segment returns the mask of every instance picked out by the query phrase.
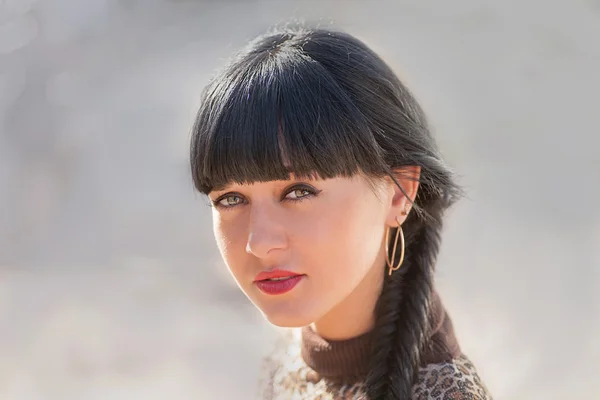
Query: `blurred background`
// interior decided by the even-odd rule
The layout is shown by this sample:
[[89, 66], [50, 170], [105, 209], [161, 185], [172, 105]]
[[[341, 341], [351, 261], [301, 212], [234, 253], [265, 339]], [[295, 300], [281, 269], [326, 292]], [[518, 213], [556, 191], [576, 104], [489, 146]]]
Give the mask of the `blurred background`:
[[246, 399], [254, 385], [258, 360], [276, 333], [237, 289], [219, 257], [213, 238], [208, 202], [194, 191], [188, 168], [189, 131], [202, 87], [233, 51], [270, 26], [293, 19], [349, 31], [378, 51], [417, 95], [429, 115], [444, 154], [459, 175], [469, 195], [449, 213], [437, 275], [438, 286], [453, 320], [464, 351], [473, 359], [496, 399], [600, 399], [600, 148], [600, 4], [597, 0], [543, 1], [370, 1], [0, 0], [0, 399]]

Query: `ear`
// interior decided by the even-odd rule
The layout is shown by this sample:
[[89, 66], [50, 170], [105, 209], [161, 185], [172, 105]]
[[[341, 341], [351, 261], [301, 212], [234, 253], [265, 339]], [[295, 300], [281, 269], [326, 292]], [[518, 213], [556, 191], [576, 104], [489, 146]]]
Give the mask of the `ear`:
[[386, 220], [386, 224], [391, 227], [397, 227], [398, 223], [395, 218], [402, 224], [406, 219], [412, 207], [412, 203], [416, 197], [419, 186], [419, 181], [421, 170], [420, 166], [409, 166], [397, 169], [393, 171], [394, 177], [402, 189], [402, 191], [394, 181], [388, 177], [390, 186], [391, 200], [390, 208]]

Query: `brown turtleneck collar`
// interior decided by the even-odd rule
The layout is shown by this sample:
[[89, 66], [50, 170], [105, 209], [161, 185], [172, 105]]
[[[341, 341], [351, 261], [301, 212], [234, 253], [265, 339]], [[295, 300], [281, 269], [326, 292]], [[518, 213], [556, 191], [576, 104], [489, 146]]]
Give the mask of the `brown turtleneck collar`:
[[[322, 377], [332, 379], [359, 379], [365, 377], [368, 372], [373, 335], [372, 331], [351, 339], [336, 341], [326, 340], [313, 331], [311, 326], [302, 328], [301, 354], [305, 363]], [[429, 319], [432, 329], [430, 339], [421, 361], [422, 366], [429, 364], [446, 362], [460, 355], [460, 349], [454, 333], [452, 322], [442, 304], [438, 293], [434, 292], [432, 296], [432, 305]]]

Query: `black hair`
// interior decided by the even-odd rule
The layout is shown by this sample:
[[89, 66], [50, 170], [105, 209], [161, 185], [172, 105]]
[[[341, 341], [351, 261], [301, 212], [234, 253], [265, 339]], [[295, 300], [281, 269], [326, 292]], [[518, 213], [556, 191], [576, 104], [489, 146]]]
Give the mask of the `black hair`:
[[409, 398], [429, 335], [428, 317], [432, 301], [433, 273], [438, 252], [444, 211], [460, 197], [461, 191], [448, 167], [444, 164], [428, 126], [424, 113], [415, 98], [384, 61], [361, 41], [343, 32], [299, 27], [283, 29], [263, 35], [251, 42], [205, 88], [192, 134], [191, 147], [191, 170], [196, 189], [206, 194], [227, 184], [287, 179], [292, 171], [299, 178], [317, 175], [322, 178], [349, 176], [359, 173], [374, 179], [388, 176], [395, 180], [404, 167], [421, 166], [418, 192], [413, 204], [414, 210], [403, 224], [406, 246], [406, 256], [403, 266], [389, 277], [386, 272], [383, 288], [376, 307], [376, 322], [370, 369], [367, 378], [367, 397], [372, 400]]

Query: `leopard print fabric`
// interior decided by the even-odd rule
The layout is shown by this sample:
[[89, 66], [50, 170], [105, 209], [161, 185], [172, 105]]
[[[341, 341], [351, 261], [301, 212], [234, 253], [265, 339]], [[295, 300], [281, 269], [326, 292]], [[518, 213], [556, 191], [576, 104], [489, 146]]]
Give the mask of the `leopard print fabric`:
[[[340, 384], [320, 378], [317, 373], [305, 364], [301, 356], [299, 343], [289, 343], [280, 351], [276, 352], [264, 360], [264, 377], [261, 382], [257, 399], [266, 400], [366, 400], [364, 381], [350, 384]], [[466, 356], [461, 356], [449, 362], [438, 364], [430, 364], [425, 367], [420, 368], [417, 382], [413, 387], [413, 393], [412, 400], [493, 400], [479, 376], [474, 366]]]
[[413, 387], [413, 400], [492, 400], [492, 398], [477, 372], [475, 367], [467, 357], [463, 355], [449, 362], [438, 364], [430, 364], [425, 367], [420, 368], [417, 382]]

